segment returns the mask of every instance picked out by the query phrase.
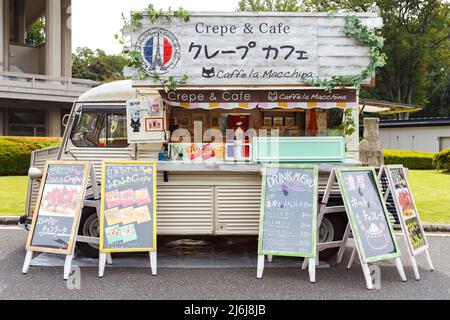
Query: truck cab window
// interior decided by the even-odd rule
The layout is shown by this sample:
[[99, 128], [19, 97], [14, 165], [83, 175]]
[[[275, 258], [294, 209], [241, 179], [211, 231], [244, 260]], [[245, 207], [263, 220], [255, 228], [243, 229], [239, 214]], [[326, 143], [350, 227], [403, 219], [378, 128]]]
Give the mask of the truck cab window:
[[125, 107], [119, 109], [117, 108], [108, 108], [104, 107], [100, 108], [83, 107], [80, 112], [75, 118], [75, 123], [71, 135], [71, 140], [74, 145], [78, 147], [109, 148], [122, 148], [128, 146], [126, 126], [126, 114]]

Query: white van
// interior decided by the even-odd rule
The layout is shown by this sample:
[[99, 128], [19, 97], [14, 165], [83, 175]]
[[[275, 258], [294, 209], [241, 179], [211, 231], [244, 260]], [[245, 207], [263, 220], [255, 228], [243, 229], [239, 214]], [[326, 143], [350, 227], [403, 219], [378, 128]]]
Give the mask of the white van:
[[[170, 165], [164, 162], [158, 162], [157, 200], [158, 235], [215, 236], [258, 236], [261, 185], [260, 164], [250, 164], [239, 166], [211, 166], [207, 169], [203, 166], [184, 166]], [[131, 79], [102, 85], [85, 93], [74, 103], [71, 113], [63, 121], [66, 128], [60, 147], [36, 151], [32, 154], [26, 212], [26, 217], [22, 218], [22, 223], [29, 223], [33, 212], [39, 186], [39, 179], [46, 161], [58, 159], [91, 161], [94, 165], [97, 179], [95, 183], [99, 184], [101, 163], [104, 160], [157, 160], [159, 152], [164, 149], [164, 141], [144, 144], [129, 144], [127, 139], [126, 120], [126, 101], [144, 95], [160, 95], [157, 91], [141, 90], [132, 88]], [[345, 212], [339, 212], [324, 216], [320, 229], [319, 242], [328, 242], [342, 239], [347, 223]], [[78, 234], [93, 237], [99, 237], [99, 224], [95, 208], [84, 207]], [[330, 170], [335, 165], [323, 164], [320, 168], [319, 192], [323, 194]], [[77, 243], [78, 248], [90, 256], [98, 256], [98, 248], [95, 244]], [[327, 259], [334, 255], [338, 248], [321, 251], [321, 259]], [[343, 202], [337, 193], [331, 200], [338, 204]], [[88, 191], [87, 198], [93, 199], [92, 192]]]

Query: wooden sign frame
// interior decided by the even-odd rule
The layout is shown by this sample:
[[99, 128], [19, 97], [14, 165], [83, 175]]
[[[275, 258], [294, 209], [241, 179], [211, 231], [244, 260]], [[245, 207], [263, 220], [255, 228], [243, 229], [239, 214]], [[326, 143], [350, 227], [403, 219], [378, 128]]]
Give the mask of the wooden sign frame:
[[[156, 212], [157, 208], [156, 200], [157, 198], [157, 186], [156, 182], [157, 178], [156, 161], [102, 161], [101, 182], [101, 194], [100, 217], [100, 234], [99, 257], [99, 271], [98, 276], [103, 277], [106, 264], [108, 257], [107, 255], [112, 253], [149, 252], [151, 269], [153, 276], [157, 274], [157, 216]], [[149, 248], [136, 248], [114, 249], [105, 249], [104, 247], [105, 213], [104, 215], [105, 207], [105, 191], [106, 187], [105, 183], [106, 177], [106, 166], [110, 164], [115, 165], [115, 164], [124, 165], [148, 165], [152, 166], [152, 200], [153, 242], [153, 247]]]
[[[84, 161], [47, 161], [45, 167], [40, 185], [39, 191], [35, 207], [35, 213], [33, 216], [31, 227], [29, 231], [26, 247], [26, 251], [32, 251], [41, 252], [70, 255], [73, 254], [80, 221], [81, 213], [84, 201], [90, 170], [90, 162]], [[53, 165], [83, 165], [84, 172], [81, 187], [81, 193], [77, 201], [75, 214], [71, 232], [71, 236], [69, 239], [67, 250], [33, 246], [32, 242], [35, 230], [40, 207], [48, 173], [48, 168]]]
[[[262, 170], [262, 182], [260, 212], [259, 234], [258, 249], [258, 257], [257, 278], [262, 278], [264, 267], [265, 256], [268, 256], [270, 262], [273, 256], [278, 256], [301, 257], [308, 258], [309, 264], [309, 273], [311, 282], [315, 282], [315, 271], [317, 251], [317, 230], [318, 196], [318, 165], [287, 164], [270, 164], [264, 166]], [[272, 251], [263, 250], [263, 244], [265, 209], [266, 181], [267, 173], [268, 168], [291, 169], [313, 169], [314, 179], [312, 217], [312, 227], [311, 242], [312, 252], [300, 252], [296, 253], [292, 252]]]
[[[429, 253], [429, 244], [425, 234], [416, 204], [410, 186], [407, 173], [403, 165], [386, 165], [381, 167], [378, 177], [380, 182], [384, 172], [388, 182], [388, 186], [384, 198], [386, 201], [390, 194], [392, 194], [393, 201], [395, 206], [402, 230], [403, 235], [408, 248], [409, 257], [413, 268], [416, 280], [420, 280], [420, 276], [415, 258], [417, 254], [425, 253], [430, 271], [435, 270]], [[410, 240], [409, 231], [406, 224], [406, 220], [402, 213], [401, 205], [398, 200], [393, 190], [395, 189], [393, 178], [390, 169], [399, 169], [405, 178], [407, 189], [411, 198], [415, 216], [419, 224], [420, 229], [424, 237], [425, 245], [417, 249], [414, 248]]]
[[[344, 205], [346, 209], [348, 217], [351, 223], [352, 228], [352, 232], [354, 236], [357, 247], [360, 254], [361, 259], [362, 263], [367, 263], [390, 259], [400, 257], [400, 252], [399, 245], [397, 240], [392, 226], [389, 219], [389, 214], [383, 196], [381, 189], [378, 182], [377, 176], [373, 167], [361, 167], [353, 168], [336, 168], [336, 175], [339, 183], [339, 187], [344, 201]], [[357, 228], [352, 227], [356, 225], [356, 221], [353, 212], [352, 208], [349, 204], [350, 200], [347, 191], [343, 186], [343, 182], [341, 173], [346, 172], [371, 172], [375, 183], [377, 187], [377, 191], [380, 201], [382, 205], [383, 213], [387, 222], [392, 240], [395, 248], [395, 252], [390, 254], [382, 255], [374, 257], [366, 257], [361, 241], [359, 232]]]

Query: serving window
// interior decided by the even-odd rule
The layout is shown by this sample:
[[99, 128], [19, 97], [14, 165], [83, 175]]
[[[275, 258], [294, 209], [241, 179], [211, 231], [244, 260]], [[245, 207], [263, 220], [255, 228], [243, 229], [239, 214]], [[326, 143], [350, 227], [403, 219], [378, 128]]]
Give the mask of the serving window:
[[[171, 142], [178, 142], [180, 136], [174, 133], [181, 131], [188, 133], [191, 137], [190, 142], [226, 142], [227, 138], [227, 130], [235, 130], [239, 127], [251, 137], [255, 135], [260, 136], [300, 137], [311, 136], [342, 136], [343, 133], [341, 127], [343, 116], [343, 110], [338, 108], [330, 109], [318, 109], [304, 110], [300, 109], [288, 110], [277, 109], [267, 110], [257, 108], [248, 110], [244, 109], [233, 109], [229, 110], [219, 109], [212, 110], [190, 109], [179, 107], [169, 107], [169, 130], [171, 133]], [[194, 137], [196, 133], [200, 133], [201, 129], [201, 139]], [[220, 132], [221, 137], [217, 137], [217, 132]], [[184, 141], [188, 142], [184, 136]]]

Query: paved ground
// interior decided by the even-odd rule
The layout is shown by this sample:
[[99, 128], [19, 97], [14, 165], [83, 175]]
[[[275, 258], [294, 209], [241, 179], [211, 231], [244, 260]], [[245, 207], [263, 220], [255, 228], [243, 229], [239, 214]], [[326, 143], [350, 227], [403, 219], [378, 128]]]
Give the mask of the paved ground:
[[[435, 265], [435, 272], [430, 272], [425, 269], [426, 263], [422, 257], [418, 258], [422, 281], [413, 281], [413, 274], [407, 257], [402, 258], [408, 279], [406, 283], [401, 282], [394, 266], [386, 262], [381, 265], [382, 276], [381, 289], [370, 291], [366, 289], [361, 270], [357, 264], [348, 272], [344, 264], [317, 270], [317, 282], [313, 284], [309, 283], [307, 273], [295, 268], [266, 268], [263, 279], [256, 279], [256, 268], [223, 268], [199, 269], [159, 268], [158, 276], [152, 277], [148, 269], [142, 268], [116, 268], [107, 270], [103, 279], [97, 278], [97, 268], [81, 268], [81, 289], [68, 289], [66, 282], [62, 280], [62, 267], [32, 267], [28, 275], [22, 275], [21, 270], [25, 253], [24, 247], [26, 236], [26, 232], [15, 228], [0, 227], [0, 299], [253, 299], [414, 299], [450, 299], [450, 237], [441, 235], [429, 236], [432, 258]], [[346, 252], [344, 262], [348, 261], [350, 252]]]

